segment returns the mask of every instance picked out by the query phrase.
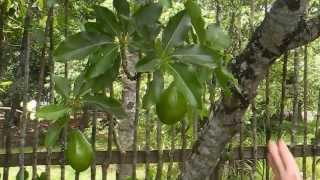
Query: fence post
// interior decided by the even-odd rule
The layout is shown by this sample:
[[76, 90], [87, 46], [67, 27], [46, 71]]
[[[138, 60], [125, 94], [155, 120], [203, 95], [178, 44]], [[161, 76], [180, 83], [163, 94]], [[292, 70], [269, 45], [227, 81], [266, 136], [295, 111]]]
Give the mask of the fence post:
[[[92, 122], [92, 129], [91, 140], [93, 152], [96, 154], [96, 132], [97, 126], [96, 128], [97, 123], [96, 110], [92, 110], [94, 111], [91, 114], [93, 115]], [[91, 167], [91, 180], [95, 180], [96, 178], [96, 156], [93, 160]]]
[[316, 124], [314, 140], [313, 145], [313, 150], [312, 167], [312, 180], [316, 180], [316, 172], [317, 160], [318, 158], [316, 156], [316, 151], [318, 150], [319, 146], [319, 132], [320, 110], [320, 90], [319, 88], [318, 102], [318, 106], [316, 118]]
[[[303, 119], [304, 123], [304, 127], [303, 148], [303, 152], [305, 155], [307, 143], [308, 120], [307, 114], [308, 104], [308, 46], [306, 46], [308, 45], [304, 46], [304, 65], [303, 88], [303, 99], [304, 115]], [[304, 180], [307, 179], [307, 160], [305, 156], [303, 156], [303, 178]]]
[[[146, 109], [145, 116], [146, 116], [145, 121], [145, 157], [146, 161], [145, 168], [145, 180], [149, 180], [150, 169], [150, 165], [148, 161], [148, 160], [150, 153], [150, 131], [152, 127], [151, 124], [152, 122], [150, 121], [154, 118], [149, 117], [151, 116], [150, 108], [149, 105]], [[150, 72], [147, 76], [147, 80], [148, 84], [150, 83], [151, 79], [151, 75]]]
[[137, 152], [138, 134], [139, 117], [140, 109], [140, 80], [141, 82], [140, 72], [137, 76], [136, 85], [136, 92], [135, 113], [134, 125], [133, 146], [133, 157], [132, 172], [132, 176], [133, 180], [136, 180], [136, 172], [137, 156]]

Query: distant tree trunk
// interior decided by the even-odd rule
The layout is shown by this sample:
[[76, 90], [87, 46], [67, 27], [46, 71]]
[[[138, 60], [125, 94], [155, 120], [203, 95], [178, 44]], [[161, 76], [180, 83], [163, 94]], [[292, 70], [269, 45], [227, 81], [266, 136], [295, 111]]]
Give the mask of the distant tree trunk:
[[0, 81], [2, 77], [6, 67], [6, 62], [7, 62], [3, 56], [4, 56], [5, 40], [4, 31], [4, 27], [6, 19], [6, 18], [7, 0], [5, 0], [0, 2]]
[[193, 147], [193, 152], [189, 158], [181, 175], [182, 179], [203, 179], [210, 174], [211, 170], [216, 166], [226, 145], [239, 131], [242, 119], [248, 107], [252, 102], [257, 93], [257, 88], [260, 82], [264, 79], [267, 72], [271, 65], [283, 54], [287, 51], [304, 45], [316, 39], [320, 36], [320, 19], [316, 17], [309, 20], [304, 20], [305, 11], [307, 6], [307, 0], [276, 0], [261, 25], [256, 30], [252, 36], [247, 46], [242, 53], [230, 62], [229, 67], [235, 78], [238, 80], [240, 92], [232, 88], [232, 96], [223, 96], [217, 104], [215, 110], [210, 114], [209, 121], [203, 131], [202, 135]]
[[0, 79], [2, 76], [3, 71], [4, 73], [3, 66], [3, 53], [4, 45], [3, 47], [4, 41], [4, 15], [5, 11], [4, 2], [0, 2]]
[[[5, 22], [6, 6], [6, 1], [2, 1], [1, 3], [0, 1], [0, 81], [1, 81], [3, 74], [6, 71], [4, 70], [6, 66], [3, 64], [5, 64], [4, 51], [5, 48], [4, 43], [4, 26]], [[4, 130], [1, 130], [0, 133], [1, 138], [0, 143], [1, 141], [0, 147], [4, 147], [4, 144], [3, 144], [5, 140], [4, 137], [5, 137], [4, 132]], [[1, 100], [0, 102], [0, 107], [1, 105]]]
[[[27, 11], [26, 16], [24, 19], [24, 28], [23, 35], [21, 43], [20, 60], [18, 67], [17, 66], [15, 77], [16, 81], [11, 85], [5, 102], [5, 106], [11, 107], [10, 113], [6, 113], [6, 118], [5, 127], [6, 131], [4, 135], [5, 144], [5, 148], [6, 154], [3, 162], [5, 166], [3, 172], [3, 179], [6, 180], [9, 178], [9, 170], [8, 165], [10, 161], [11, 155], [11, 133], [13, 124], [17, 125], [20, 123], [20, 135], [19, 139], [20, 143], [19, 164], [22, 171], [20, 174], [21, 179], [24, 179], [24, 171], [23, 173], [24, 165], [24, 153], [23, 153], [25, 141], [24, 142], [25, 135], [25, 131], [26, 111], [26, 103], [28, 99], [29, 73], [29, 66], [30, 44], [30, 35], [32, 12], [32, 1], [27, 1]], [[23, 99], [24, 105], [24, 112], [22, 117], [22, 121], [20, 122], [19, 116], [16, 111], [19, 107], [20, 103]], [[3, 6], [1, 10], [3, 13]]]
[[295, 146], [297, 144], [296, 140], [297, 128], [299, 120], [299, 84], [298, 80], [299, 74], [299, 63], [298, 50], [295, 50], [294, 53], [294, 73], [293, 92], [293, 113], [292, 122], [293, 122], [291, 130], [291, 145]]
[[[123, 83], [122, 93], [123, 107], [128, 116], [127, 118], [120, 121], [118, 125], [118, 138], [121, 151], [126, 151], [134, 149], [133, 148], [134, 134], [135, 108], [136, 102], [136, 80], [134, 79], [135, 73], [135, 64], [138, 59], [137, 54], [132, 53], [128, 52], [127, 47], [122, 47], [121, 52], [123, 67], [124, 72], [122, 78], [122, 85]], [[132, 165], [128, 164], [120, 164], [118, 170], [118, 177], [120, 180], [124, 180], [132, 175]]]
[[25, 170], [24, 162], [25, 156], [24, 158], [24, 153], [26, 130], [26, 124], [28, 119], [27, 108], [27, 103], [29, 100], [29, 83], [30, 59], [31, 41], [31, 37], [32, 17], [33, 13], [32, 8], [33, 2], [34, 1], [30, 0], [25, 4], [27, 4], [27, 8], [26, 15], [24, 21], [24, 30], [21, 44], [20, 63], [21, 73], [17, 75], [21, 80], [17, 82], [19, 87], [16, 95], [19, 95], [23, 102], [23, 113], [20, 119], [19, 126], [20, 133], [19, 140], [20, 144], [19, 149], [19, 157], [20, 175], [19, 179], [25, 179], [24, 169]]
[[[44, 37], [44, 41], [42, 45], [40, 60], [40, 72], [38, 80], [38, 93], [36, 99], [38, 106], [43, 100], [44, 94], [43, 94], [45, 79], [45, 73], [47, 61], [46, 53], [47, 51], [47, 42], [48, 40], [52, 17], [53, 15], [53, 9], [52, 7], [48, 9], [47, 15], [47, 19], [45, 29]], [[32, 179], [36, 179], [37, 177], [37, 164], [38, 159], [37, 152], [39, 140], [39, 123], [38, 119], [34, 119], [34, 127], [33, 154], [33, 160], [32, 175]]]
[[[4, 54], [3, 53], [3, 49], [2, 49], [4, 37], [4, 19], [6, 11], [5, 2], [2, 2], [1, 0], [0, 5], [0, 47], [1, 47], [0, 51], [0, 55]], [[2, 57], [1, 55], [0, 57]]]
[[[53, 85], [54, 67], [53, 53], [54, 49], [54, 29], [53, 27], [54, 23], [54, 18], [53, 16], [54, 12], [53, 12], [52, 13], [52, 15], [50, 23], [49, 37], [49, 41], [48, 58], [48, 62], [50, 75], [50, 79], [49, 84], [50, 84], [49, 89], [49, 96], [48, 98], [49, 102], [53, 103], [54, 101], [54, 90]], [[51, 178], [51, 171], [50, 167], [51, 163], [51, 153], [52, 149], [51, 148], [47, 148], [47, 153], [46, 158], [47, 164], [45, 169], [46, 175], [46, 180], [50, 180]], [[53, 6], [52, 8], [52, 12], [53, 11], [53, 10]]]

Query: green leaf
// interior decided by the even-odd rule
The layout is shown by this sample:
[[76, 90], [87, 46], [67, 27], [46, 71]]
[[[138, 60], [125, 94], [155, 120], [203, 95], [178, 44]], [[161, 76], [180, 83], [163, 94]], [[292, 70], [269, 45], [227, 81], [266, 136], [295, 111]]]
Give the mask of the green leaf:
[[178, 48], [177, 48], [173, 54], [172, 57], [176, 58], [184, 62], [191, 63], [197, 65], [204, 66], [213, 69], [215, 69], [219, 63], [221, 58], [222, 58], [219, 52], [214, 51], [210, 49], [196, 45], [192, 45], [184, 47]]
[[27, 8], [26, 9], [26, 4], [25, 0], [18, 0], [18, 4], [20, 12], [20, 14], [19, 12], [20, 17], [25, 17]]
[[95, 22], [87, 22], [84, 24], [85, 32], [90, 33], [103, 33], [103, 30], [101, 26]]
[[170, 0], [159, 0], [159, 2], [163, 7], [167, 8], [171, 8], [172, 6], [172, 1]]
[[142, 105], [143, 103], [143, 108], [148, 109], [146, 108], [150, 108], [150, 106], [155, 104], [159, 101], [161, 94], [162, 91], [164, 86], [164, 80], [162, 75], [159, 70], [153, 73], [153, 79], [152, 81], [148, 83], [146, 94], [144, 95]]
[[192, 0], [187, 0], [187, 1], [185, 4], [186, 9], [191, 18], [191, 21], [199, 38], [201, 44], [204, 44], [206, 39], [205, 21], [204, 20], [202, 16], [201, 9], [197, 3]]
[[106, 44], [113, 44], [112, 39], [108, 36], [99, 33], [85, 32], [81, 32], [67, 38], [66, 40], [61, 43], [55, 51], [55, 56], [56, 60], [62, 62], [66, 62], [73, 59], [80, 59], [84, 58], [94, 51], [96, 48]]
[[54, 122], [48, 129], [47, 133], [45, 137], [44, 143], [45, 147], [50, 148], [52, 148], [57, 142], [59, 138], [61, 132], [63, 128], [67, 123], [68, 122], [68, 118], [63, 118]]
[[113, 5], [116, 10], [118, 14], [127, 16], [128, 18], [130, 14], [130, 7], [128, 2], [126, 1], [128, 0], [113, 0]]
[[191, 26], [191, 22], [190, 17], [186, 12], [184, 9], [183, 11], [181, 11], [170, 19], [168, 24], [166, 28], [164, 29], [162, 37], [162, 42], [165, 48], [164, 47], [165, 51], [166, 51], [175, 46], [179, 46], [182, 45], [185, 40], [189, 30], [190, 30]]
[[90, 82], [89, 84], [85, 78], [84, 79], [84, 74], [80, 74], [82, 75], [79, 75], [77, 79], [75, 80], [74, 84], [73, 93], [75, 97], [81, 97], [87, 94], [91, 91]]
[[55, 104], [51, 104], [53, 105], [44, 106], [37, 110], [36, 115], [38, 118], [42, 118], [46, 120], [54, 120], [61, 119], [59, 118], [66, 116], [70, 111], [71, 113], [71, 108], [67, 107], [66, 107], [63, 105]]
[[215, 75], [218, 85], [223, 89], [227, 96], [230, 96], [231, 94], [231, 92], [228, 85], [230, 84], [228, 83], [234, 83], [234, 79], [233, 75], [229, 72], [223, 67], [219, 67], [214, 70]]
[[160, 98], [162, 92], [164, 88], [164, 77], [163, 73], [159, 70], [158, 70], [154, 72], [153, 75], [154, 90], [153, 90], [155, 101], [156, 102], [158, 102]]
[[144, 57], [143, 59], [139, 60], [135, 66], [136, 71], [139, 72], [153, 72], [160, 67], [160, 59], [151, 57], [149, 56]]
[[112, 68], [108, 69], [105, 73], [95, 78], [89, 80], [90, 85], [94, 91], [95, 90], [97, 92], [104, 89], [106, 86], [111, 85], [114, 80], [118, 77], [120, 65], [121, 61], [119, 57], [117, 57], [114, 63]]
[[104, 48], [103, 49], [103, 53], [98, 53], [97, 56], [95, 56], [97, 62], [92, 65], [88, 70], [86, 76], [87, 74], [87, 77], [92, 79], [93, 78], [98, 77], [98, 76], [103, 74], [108, 70], [113, 67], [115, 61], [118, 55], [118, 46], [116, 45], [110, 45]]
[[144, 26], [144, 28], [138, 29], [134, 35], [132, 39], [130, 39], [129, 46], [130, 47], [133, 49], [141, 51], [149, 54], [150, 52], [154, 52], [155, 50], [155, 40], [159, 34], [161, 30], [161, 27], [159, 23], [157, 23], [152, 26]]
[[212, 80], [213, 76], [212, 78], [213, 74], [213, 70], [209, 68], [202, 66], [200, 68], [200, 65], [197, 69], [197, 76], [199, 80], [200, 83], [203, 84], [207, 83], [208, 81]]
[[231, 43], [231, 39], [230, 38], [219, 26], [214, 24], [209, 24], [211, 25], [208, 25], [206, 33], [207, 37], [207, 40], [211, 46], [219, 50], [224, 50], [224, 49], [229, 47]]
[[14, 82], [10, 81], [2, 81], [1, 83], [0, 81], [0, 86], [5, 87], [9, 86]]
[[64, 99], [68, 99], [70, 95], [70, 85], [68, 79], [64, 78], [65, 77], [55, 76], [54, 78], [55, 86], [54, 86], [57, 93], [61, 95]]
[[146, 27], [150, 27], [154, 26], [155, 23], [157, 23], [162, 13], [162, 7], [158, 4], [154, 3], [150, 3], [152, 4], [147, 4], [142, 7], [134, 14], [134, 18], [137, 26], [140, 30]]
[[93, 105], [99, 108], [104, 111], [114, 114], [117, 117], [121, 119], [126, 118], [127, 116], [125, 111], [123, 110], [122, 105], [121, 103], [120, 103], [116, 100], [112, 98], [109, 98], [105, 96], [101, 95], [97, 95], [93, 96], [86, 96], [83, 98], [83, 102], [88, 104], [89, 105]]
[[105, 7], [101, 6], [95, 6], [96, 20], [97, 24], [99, 24], [99, 26], [103, 27], [103, 31], [108, 34], [112, 36], [116, 36], [120, 31], [120, 25], [116, 18], [115, 14], [112, 11]]
[[37, 0], [38, 6], [42, 11], [45, 7], [44, 4], [45, 3], [44, 0]]
[[188, 101], [191, 106], [193, 107], [197, 107], [201, 108], [202, 102], [201, 98], [202, 90], [202, 86], [198, 79], [197, 78], [197, 74], [195, 70], [191, 67], [187, 65], [180, 63], [176, 63], [168, 66], [171, 73], [174, 77], [175, 78], [175, 82], [179, 90], [185, 97]]
[[134, 45], [146, 51], [148, 51], [148, 49], [152, 49], [154, 44], [154, 40], [159, 34], [161, 30], [161, 25], [159, 21], [162, 12], [162, 8], [159, 4], [151, 3], [152, 4], [147, 4], [143, 6], [135, 13], [133, 17], [136, 30], [136, 32], [134, 38], [132, 42], [130, 42], [130, 45]]

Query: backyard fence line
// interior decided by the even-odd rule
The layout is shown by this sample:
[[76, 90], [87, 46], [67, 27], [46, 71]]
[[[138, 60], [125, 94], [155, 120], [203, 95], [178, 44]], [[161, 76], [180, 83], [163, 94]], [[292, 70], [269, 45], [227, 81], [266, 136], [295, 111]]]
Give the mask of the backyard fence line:
[[[137, 164], [147, 164], [151, 163], [155, 164], [159, 162], [167, 163], [174, 162], [182, 162], [182, 159], [186, 159], [192, 152], [192, 149], [177, 149], [175, 150], [161, 150], [163, 155], [159, 158], [159, 150], [151, 150], [150, 152], [142, 151], [136, 151], [136, 160], [135, 158]], [[240, 157], [239, 150], [240, 147], [234, 148], [229, 152], [223, 156], [222, 156], [225, 161], [230, 160], [244, 160], [242, 161], [258, 159], [259, 160], [266, 159], [267, 150], [267, 146], [257, 146], [256, 150], [252, 147], [242, 147], [242, 153]], [[110, 164], [120, 164], [120, 160], [122, 164], [131, 164], [134, 160], [134, 151], [127, 151], [121, 155], [120, 151], [111, 151], [111, 159], [108, 160], [107, 151], [96, 151], [96, 165], [104, 165], [106, 161]], [[289, 147], [293, 154], [296, 158], [303, 157], [307, 157], [320, 156], [320, 146], [310, 145], [305, 146], [303, 145], [297, 145], [295, 146]], [[61, 152], [51, 152], [51, 165], [61, 165]], [[19, 166], [19, 153], [15, 153], [10, 155], [10, 159], [8, 165], [10, 167]], [[38, 152], [38, 165], [47, 165], [47, 152]], [[32, 166], [33, 162], [33, 153], [25, 153], [25, 166]], [[0, 154], [0, 167], [4, 167], [5, 154]], [[120, 153], [122, 158], [120, 159]]]

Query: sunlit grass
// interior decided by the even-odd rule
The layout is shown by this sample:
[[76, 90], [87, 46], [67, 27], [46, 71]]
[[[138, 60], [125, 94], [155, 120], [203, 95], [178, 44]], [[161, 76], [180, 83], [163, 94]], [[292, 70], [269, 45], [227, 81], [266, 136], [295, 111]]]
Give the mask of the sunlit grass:
[[[60, 166], [51, 166], [51, 180], [60, 180], [61, 176], [61, 171]], [[66, 166], [65, 173], [65, 179], [70, 180], [75, 179], [75, 172], [70, 166]], [[117, 179], [116, 178], [116, 167], [117, 166], [113, 165], [109, 167], [107, 173], [108, 171], [107, 178], [111, 180]], [[9, 179], [11, 180], [15, 180], [17, 174], [19, 170], [19, 167], [11, 167], [9, 173]], [[91, 171], [89, 167], [86, 171], [80, 173], [80, 180], [86, 180], [91, 179]], [[140, 166], [137, 170], [137, 178], [140, 179], [144, 179], [144, 168]], [[101, 166], [97, 166], [96, 171], [96, 178], [97, 180], [102, 179], [102, 171]], [[37, 170], [39, 175], [43, 172], [45, 171], [45, 166], [38, 166]], [[29, 166], [25, 169], [27, 170], [29, 174], [29, 178], [27, 179], [31, 179], [32, 169], [33, 168]], [[1, 174], [3, 174], [3, 168], [0, 168]]]

